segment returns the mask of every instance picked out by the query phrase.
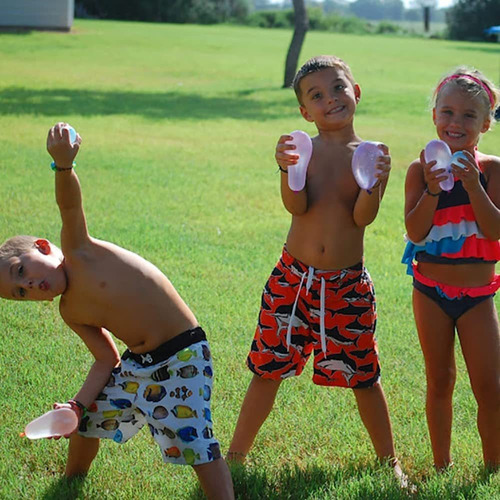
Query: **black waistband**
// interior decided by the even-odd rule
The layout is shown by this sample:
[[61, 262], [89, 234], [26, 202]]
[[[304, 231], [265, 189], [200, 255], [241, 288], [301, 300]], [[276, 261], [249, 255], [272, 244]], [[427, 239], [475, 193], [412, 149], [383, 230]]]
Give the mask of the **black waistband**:
[[152, 351], [140, 354], [134, 353], [127, 349], [122, 356], [122, 360], [132, 359], [143, 366], [151, 366], [167, 359], [186, 347], [201, 341], [206, 340], [206, 334], [200, 326], [188, 330], [178, 335], [164, 343]]

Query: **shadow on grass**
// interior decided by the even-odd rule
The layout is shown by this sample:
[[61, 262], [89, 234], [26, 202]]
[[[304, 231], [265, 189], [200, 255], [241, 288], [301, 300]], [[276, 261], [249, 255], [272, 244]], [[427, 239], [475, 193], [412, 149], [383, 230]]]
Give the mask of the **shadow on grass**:
[[[297, 466], [285, 466], [278, 471], [271, 471], [254, 466], [247, 466], [231, 464], [230, 468], [233, 481], [236, 500], [294, 500], [317, 499], [384, 500], [407, 498], [406, 493], [402, 492], [397, 483], [392, 476], [392, 471], [384, 471], [384, 479], [379, 479], [372, 468], [366, 468], [359, 465], [334, 468], [330, 467], [310, 466], [304, 469]], [[191, 500], [201, 500], [205, 497], [199, 487], [191, 493]]]
[[[256, 465], [246, 466], [234, 464], [230, 465], [236, 500], [302, 500], [311, 499], [362, 500], [398, 500], [412, 498], [435, 500], [454, 500], [458, 498], [479, 498], [480, 492], [485, 486], [489, 491], [495, 491], [494, 474], [488, 473], [481, 474], [474, 479], [457, 479], [452, 475], [446, 476], [434, 475], [415, 483], [416, 491], [401, 488], [391, 469], [381, 465], [364, 465], [355, 463], [342, 465], [300, 467], [296, 466], [285, 466], [278, 470], [267, 470]], [[190, 494], [191, 500], [201, 500], [205, 498], [201, 489], [198, 485]]]
[[82, 116], [111, 115], [135, 115], [156, 120], [166, 119], [185, 120], [198, 120], [224, 118], [251, 120], [267, 120], [279, 118], [295, 117], [297, 113], [295, 106], [289, 106], [293, 96], [289, 89], [271, 89], [275, 91], [272, 99], [259, 99], [251, 96], [260, 92], [268, 92], [270, 89], [251, 89], [211, 96], [193, 93], [185, 93], [181, 91], [169, 92], [105, 91], [80, 89], [32, 89], [20, 87], [10, 87], [0, 91], [0, 116], [26, 114], [53, 116], [65, 116], [74, 114]]
[[40, 498], [43, 500], [67, 500], [79, 498], [81, 492], [82, 493], [84, 488], [85, 478], [83, 477], [70, 480], [64, 477], [60, 477], [55, 480], [46, 490]]
[[492, 45], [487, 47], [478, 45], [477, 47], [467, 46], [462, 46], [461, 45], [460, 50], [467, 51], [478, 52], [482, 52], [494, 54], [498, 55], [500, 52], [500, 44], [496, 43], [496, 47], [494, 43], [493, 42]]

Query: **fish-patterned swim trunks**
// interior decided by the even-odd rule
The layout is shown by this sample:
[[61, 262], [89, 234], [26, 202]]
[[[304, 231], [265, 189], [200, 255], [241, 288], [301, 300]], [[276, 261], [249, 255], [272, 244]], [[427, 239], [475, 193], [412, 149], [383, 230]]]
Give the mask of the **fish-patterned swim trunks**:
[[314, 351], [314, 369], [313, 382], [318, 385], [357, 388], [372, 387], [380, 378], [380, 368], [375, 334], [376, 320], [376, 310], [374, 290], [371, 279], [362, 262], [348, 268], [336, 271], [321, 271], [308, 266], [297, 260], [284, 249], [282, 255], [264, 288], [258, 324], [247, 360], [248, 366], [252, 372], [265, 379], [279, 380], [298, 375], [302, 372], [310, 354]]
[[106, 386], [81, 421], [79, 434], [85, 437], [108, 438], [123, 444], [132, 437], [147, 423], [151, 433], [161, 449], [164, 461], [177, 464], [197, 465], [210, 462], [221, 457], [219, 444], [213, 435], [210, 407], [213, 374], [210, 350], [203, 330], [199, 326], [182, 333], [149, 353], [139, 354], [132, 353], [128, 350], [123, 354], [120, 365], [114, 369]]

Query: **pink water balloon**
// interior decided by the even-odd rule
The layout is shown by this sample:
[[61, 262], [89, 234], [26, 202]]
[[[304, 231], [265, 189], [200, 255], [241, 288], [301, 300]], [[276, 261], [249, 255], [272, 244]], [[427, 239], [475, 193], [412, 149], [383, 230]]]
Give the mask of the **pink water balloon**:
[[452, 154], [450, 148], [444, 141], [438, 140], [431, 140], [426, 146], [424, 151], [425, 161], [428, 163], [432, 161], [436, 161], [436, 163], [431, 170], [441, 169], [445, 169], [445, 173], [446, 177], [439, 185], [443, 191], [450, 191], [454, 185], [454, 178], [451, 169]]
[[75, 431], [78, 425], [78, 418], [75, 412], [69, 408], [59, 408], [50, 411], [37, 418], [32, 421], [25, 427], [24, 434], [27, 437], [32, 440], [37, 439], [53, 437], [60, 437], [70, 434]]
[[307, 170], [312, 153], [312, 142], [310, 137], [307, 133], [300, 130], [296, 130], [288, 134], [293, 137], [293, 141], [287, 141], [286, 143], [295, 145], [297, 149], [290, 151], [292, 155], [295, 153], [300, 156], [296, 165], [290, 165], [288, 168], [288, 185], [290, 189], [296, 192], [301, 191], [305, 185]]
[[376, 165], [378, 158], [384, 154], [379, 145], [382, 143], [369, 141], [364, 141], [359, 144], [353, 154], [351, 164], [354, 177], [360, 188], [368, 190], [372, 188], [377, 181], [376, 175], [377, 171]]

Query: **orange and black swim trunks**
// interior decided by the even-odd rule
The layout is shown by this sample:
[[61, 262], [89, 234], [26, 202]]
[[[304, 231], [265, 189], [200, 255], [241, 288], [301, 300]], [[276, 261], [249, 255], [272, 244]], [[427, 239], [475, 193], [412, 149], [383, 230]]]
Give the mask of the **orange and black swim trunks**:
[[262, 378], [278, 380], [301, 374], [310, 355], [314, 351], [313, 382], [318, 385], [357, 388], [371, 387], [381, 377], [375, 333], [376, 321], [376, 308], [373, 284], [369, 275], [362, 262], [351, 267], [336, 271], [321, 271], [308, 266], [297, 260], [284, 249], [282, 255], [264, 288], [258, 324], [247, 360], [249, 369]]

